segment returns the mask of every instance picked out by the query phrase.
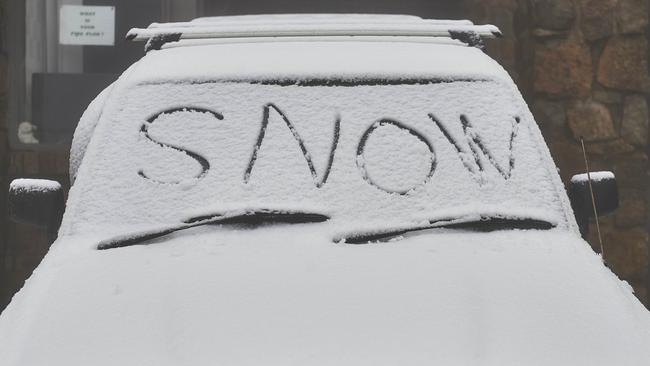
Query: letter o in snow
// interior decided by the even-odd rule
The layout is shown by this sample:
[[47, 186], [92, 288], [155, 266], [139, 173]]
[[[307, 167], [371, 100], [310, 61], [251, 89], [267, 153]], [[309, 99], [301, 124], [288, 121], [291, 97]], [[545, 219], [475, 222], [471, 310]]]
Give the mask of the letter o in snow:
[[418, 187], [427, 183], [435, 171], [436, 163], [436, 158], [432, 144], [422, 135], [413, 129], [396, 121], [388, 119], [384, 119], [376, 122], [365, 131], [358, 144], [356, 162], [364, 179], [371, 185], [388, 193], [406, 194]]

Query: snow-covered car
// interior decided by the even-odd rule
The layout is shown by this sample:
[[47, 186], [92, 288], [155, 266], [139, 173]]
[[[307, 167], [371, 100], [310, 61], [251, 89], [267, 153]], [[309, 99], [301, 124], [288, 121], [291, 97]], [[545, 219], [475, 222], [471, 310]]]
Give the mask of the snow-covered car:
[[[56, 241], [26, 284], [0, 316], [0, 362], [3, 366], [26, 365], [645, 365], [650, 363], [650, 316], [625, 282], [619, 280], [581, 237], [576, 215], [584, 233], [592, 207], [588, 181], [577, 175], [570, 188], [574, 210], [535, 120], [508, 73], [480, 49], [481, 38], [500, 34], [494, 26], [477, 26], [465, 21], [436, 21], [407, 16], [336, 15], [214, 17], [132, 30], [128, 38], [147, 41], [147, 53], [89, 105], [76, 130], [71, 155], [71, 188]], [[61, 191], [57, 184], [22, 179], [12, 184], [10, 201], [15, 219], [59, 227]], [[595, 172], [590, 182], [600, 214], [617, 207], [614, 176]]]

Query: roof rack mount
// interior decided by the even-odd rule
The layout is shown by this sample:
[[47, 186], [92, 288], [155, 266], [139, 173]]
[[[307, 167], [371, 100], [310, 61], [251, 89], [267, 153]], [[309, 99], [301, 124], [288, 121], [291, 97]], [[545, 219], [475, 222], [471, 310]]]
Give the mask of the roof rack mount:
[[423, 20], [419, 22], [376, 24], [378, 23], [317, 23], [313, 24], [299, 23], [290, 23], [286, 24], [270, 23], [247, 24], [232, 22], [222, 23], [214, 22], [154, 23], [146, 29], [133, 28], [127, 34], [125, 39], [135, 41], [148, 41], [146, 49], [159, 49], [165, 43], [190, 39], [213, 39], [258, 38], [304, 37], [351, 36], [385, 36], [408, 37], [446, 37], [460, 40], [472, 46], [481, 46], [481, 38], [496, 38], [502, 35], [499, 29], [492, 25], [475, 25], [468, 21], [441, 21]]

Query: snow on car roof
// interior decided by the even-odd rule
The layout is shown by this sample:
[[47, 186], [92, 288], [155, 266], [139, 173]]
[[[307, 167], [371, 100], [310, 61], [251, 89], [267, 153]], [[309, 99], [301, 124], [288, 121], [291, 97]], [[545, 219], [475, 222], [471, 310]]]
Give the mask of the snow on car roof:
[[[283, 26], [289, 28], [301, 28], [310, 27], [326, 29], [332, 25], [357, 25], [361, 29], [365, 27], [372, 28], [373, 25], [380, 25], [389, 30], [394, 25], [413, 26], [436, 26], [451, 29], [474, 31], [484, 30], [486, 36], [500, 36], [500, 30], [495, 25], [476, 25], [469, 20], [433, 19], [424, 19], [418, 16], [395, 14], [322, 14], [271, 14], [201, 17], [188, 22], [175, 22], [159, 23], [155, 22], [149, 25], [148, 30], [163, 29], [196, 28], [204, 28], [210, 26], [235, 26], [244, 25], [250, 28], [261, 27], [269, 25]], [[128, 34], [137, 34], [145, 29], [134, 28]]]
[[333, 14], [281, 14], [277, 15], [237, 16], [200, 18], [190, 22], [154, 23], [147, 28], [133, 28], [126, 35], [127, 40], [147, 41], [145, 50], [159, 49], [167, 43], [190, 39], [213, 39], [267, 38], [273, 40], [284, 37], [327, 37], [336, 36], [359, 37], [373, 36], [392, 37], [427, 37], [460, 39], [464, 44], [482, 47], [481, 37], [490, 38], [501, 37], [501, 31], [494, 25], [475, 25], [469, 20], [447, 20], [425, 19], [412, 16], [390, 15], [350, 14], [341, 15]]
[[[441, 24], [472, 25], [472, 21], [466, 20], [424, 19], [416, 15], [396, 14], [362, 14], [364, 13], [350, 14], [320, 13], [305, 13], [301, 14], [270, 14], [248, 15], [222, 16], [200, 17], [184, 24], [227, 23], [248, 24], [253, 23], [257, 24], [264, 23], [281, 23], [302, 24], [307, 23], [312, 24], [316, 22], [320, 24], [331, 23], [358, 23], [362, 24], [379, 23], [418, 23]], [[149, 27], [161, 27], [167, 24], [181, 24], [179, 23], [152, 23]]]
[[333, 79], [396, 79], [470, 79], [474, 80], [499, 79], [511, 82], [507, 72], [495, 61], [475, 47], [460, 47], [448, 44], [407, 42], [402, 39], [384, 40], [349, 42], [336, 40], [322, 41], [295, 40], [291, 41], [238, 43], [197, 45], [193, 47], [174, 47], [151, 52], [143, 57], [129, 79], [133, 82], [205, 81], [218, 79], [229, 80], [308, 79], [313, 78]]

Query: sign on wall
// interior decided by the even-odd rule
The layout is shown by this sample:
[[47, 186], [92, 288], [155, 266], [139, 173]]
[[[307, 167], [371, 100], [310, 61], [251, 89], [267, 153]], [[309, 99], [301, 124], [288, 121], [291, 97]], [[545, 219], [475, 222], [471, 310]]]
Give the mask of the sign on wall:
[[60, 8], [59, 27], [59, 40], [61, 44], [68, 45], [101, 45], [110, 46], [114, 45], [115, 27], [115, 6], [92, 6], [70, 5], [65, 5]]

